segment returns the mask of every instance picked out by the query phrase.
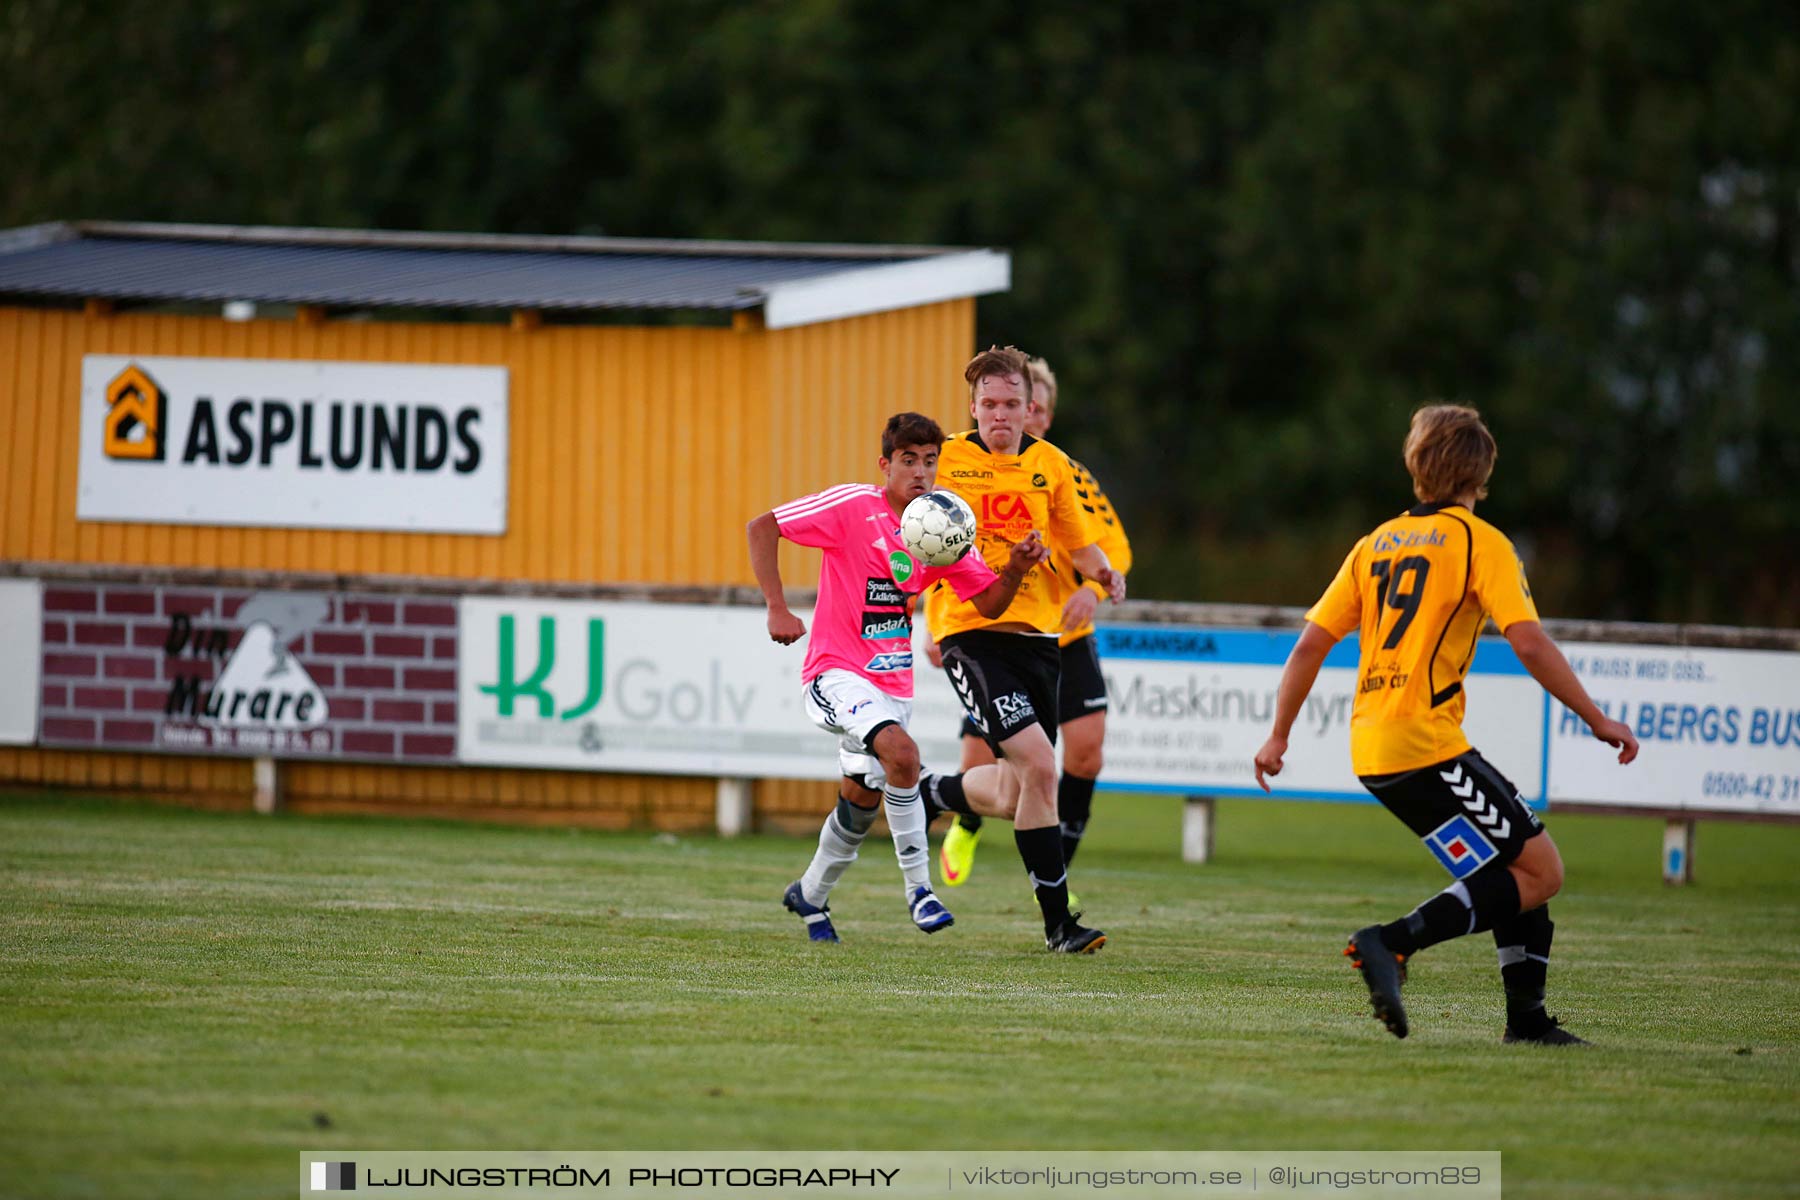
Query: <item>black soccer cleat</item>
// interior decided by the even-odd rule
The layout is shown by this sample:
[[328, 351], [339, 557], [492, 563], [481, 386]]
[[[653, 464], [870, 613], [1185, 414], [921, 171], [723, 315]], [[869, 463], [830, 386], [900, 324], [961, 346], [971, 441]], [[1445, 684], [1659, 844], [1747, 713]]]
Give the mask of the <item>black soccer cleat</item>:
[[1344, 954], [1351, 957], [1369, 989], [1374, 1014], [1395, 1037], [1403, 1039], [1408, 1035], [1409, 1028], [1400, 993], [1404, 977], [1404, 956], [1397, 955], [1386, 947], [1380, 936], [1380, 926], [1369, 926], [1351, 935]]
[[1100, 949], [1106, 942], [1105, 932], [1084, 927], [1078, 923], [1079, 913], [1072, 913], [1056, 930], [1046, 935], [1047, 950], [1058, 953], [1091, 954]]
[[1586, 1046], [1592, 1043], [1562, 1028], [1559, 1018], [1551, 1017], [1544, 1029], [1533, 1035], [1516, 1032], [1509, 1023], [1505, 1029], [1502, 1040], [1504, 1044], [1517, 1044], [1522, 1043], [1552, 1046]]

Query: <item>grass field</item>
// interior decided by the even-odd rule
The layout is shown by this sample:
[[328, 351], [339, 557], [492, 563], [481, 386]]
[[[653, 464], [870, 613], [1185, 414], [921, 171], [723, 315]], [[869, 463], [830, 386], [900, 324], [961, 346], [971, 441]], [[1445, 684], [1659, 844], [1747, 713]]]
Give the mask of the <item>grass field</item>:
[[26, 1196], [292, 1196], [296, 1151], [319, 1149], [747, 1149], [910, 1148], [1503, 1150], [1507, 1196], [1793, 1196], [1800, 1188], [1800, 829], [1715, 823], [1701, 828], [1698, 887], [1665, 890], [1657, 876], [1660, 824], [1641, 819], [1561, 817], [1551, 822], [1569, 866], [1551, 973], [1552, 1011], [1598, 1046], [1573, 1052], [1504, 1046], [1492, 941], [1484, 934], [1421, 955], [1407, 991], [1415, 1034], [1397, 1043], [1368, 1018], [1365, 992], [1339, 951], [1351, 928], [1400, 913], [1444, 883], [1427, 854], [1375, 807], [1222, 802], [1216, 862], [1197, 868], [1178, 861], [1179, 804], [1167, 798], [1103, 795], [1072, 881], [1112, 942], [1095, 958], [1047, 956], [1011, 840], [997, 827], [968, 886], [945, 894], [959, 924], [928, 940], [906, 924], [890, 846], [872, 841], [832, 904], [845, 945], [811, 946], [778, 899], [811, 851], [798, 839], [721, 841], [383, 820], [254, 818], [23, 796], [0, 800], [0, 1194]]

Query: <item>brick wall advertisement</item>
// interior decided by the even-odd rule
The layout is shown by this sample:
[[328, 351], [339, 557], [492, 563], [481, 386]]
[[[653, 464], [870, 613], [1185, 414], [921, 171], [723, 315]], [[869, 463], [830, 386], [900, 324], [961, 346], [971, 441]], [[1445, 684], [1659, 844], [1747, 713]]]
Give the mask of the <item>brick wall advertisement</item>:
[[55, 747], [443, 764], [456, 760], [457, 604], [455, 598], [45, 581], [43, 586], [39, 745]]

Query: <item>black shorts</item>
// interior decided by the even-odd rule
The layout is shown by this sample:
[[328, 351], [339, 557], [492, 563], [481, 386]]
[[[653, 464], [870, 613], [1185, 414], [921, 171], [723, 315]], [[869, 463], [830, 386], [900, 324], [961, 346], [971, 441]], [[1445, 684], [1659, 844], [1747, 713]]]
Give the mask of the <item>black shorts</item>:
[[1108, 694], [1097, 651], [1097, 639], [1090, 633], [1060, 648], [1061, 671], [1059, 685], [1058, 714], [1059, 723], [1067, 723], [1081, 717], [1105, 712], [1108, 706]]
[[1366, 788], [1425, 843], [1427, 850], [1457, 879], [1463, 879], [1493, 862], [1509, 864], [1523, 851], [1526, 842], [1544, 830], [1541, 821], [1524, 802], [1517, 789], [1474, 749], [1430, 767], [1391, 775], [1359, 777]]
[[1060, 655], [1055, 637], [976, 630], [946, 637], [941, 644], [945, 671], [964, 708], [968, 721], [998, 756], [1000, 744], [1033, 723], [1042, 727], [1054, 745], [1057, 734], [1056, 710]]

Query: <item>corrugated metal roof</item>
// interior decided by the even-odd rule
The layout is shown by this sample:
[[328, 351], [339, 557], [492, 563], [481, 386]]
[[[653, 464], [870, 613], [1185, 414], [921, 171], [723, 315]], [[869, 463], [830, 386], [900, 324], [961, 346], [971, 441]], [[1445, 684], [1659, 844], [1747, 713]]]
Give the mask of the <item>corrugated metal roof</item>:
[[392, 307], [530, 309], [570, 311], [602, 309], [743, 309], [763, 306], [785, 286], [808, 284], [810, 296], [841, 275], [861, 294], [880, 290], [884, 267], [906, 267], [895, 279], [899, 304], [918, 303], [916, 279], [935, 262], [964, 267], [937, 281], [936, 290], [971, 295], [996, 290], [992, 265], [972, 284], [966, 267], [987, 257], [1009, 268], [1005, 255], [934, 247], [842, 246], [531, 237], [88, 222], [53, 224], [0, 232], [0, 296], [207, 302], [238, 300], [345, 308]]

